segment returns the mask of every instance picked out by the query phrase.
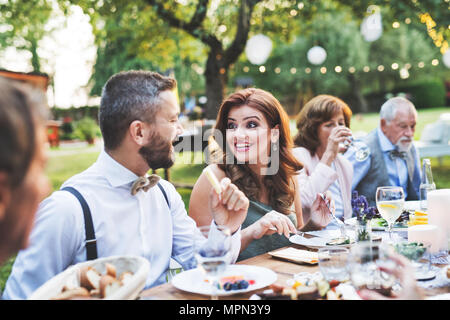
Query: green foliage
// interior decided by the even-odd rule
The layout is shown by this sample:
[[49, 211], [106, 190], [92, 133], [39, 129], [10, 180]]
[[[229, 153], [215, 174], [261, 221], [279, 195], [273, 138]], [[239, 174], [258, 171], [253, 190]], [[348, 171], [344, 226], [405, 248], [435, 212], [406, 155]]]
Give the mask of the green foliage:
[[74, 123], [75, 130], [74, 128], [74, 137], [90, 142], [98, 135], [99, 129], [99, 128], [96, 122], [92, 118], [86, 117]]
[[6, 261], [3, 265], [0, 265], [0, 297], [2, 292], [4, 288], [8, 277], [11, 272], [13, 263], [15, 259], [15, 257], [11, 257], [10, 259]]
[[[302, 21], [308, 33], [300, 33], [292, 43], [277, 43], [268, 61], [264, 64], [266, 72], [261, 73], [257, 66], [251, 65], [243, 56], [236, 65], [230, 78], [230, 85], [238, 77], [251, 77], [255, 85], [271, 92], [282, 101], [290, 114], [296, 114], [303, 104], [315, 95], [323, 93], [339, 96], [349, 103], [355, 112], [378, 110], [386, 94], [408, 80], [401, 79], [399, 70], [407, 67], [410, 79], [425, 80], [431, 72], [436, 78], [447, 79], [450, 74], [448, 69], [432, 66], [431, 61], [441, 55], [426, 33], [426, 29], [414, 15], [410, 14], [411, 24], [401, 23], [399, 28], [392, 28], [392, 13], [390, 7], [382, 7], [384, 27], [382, 38], [370, 43], [365, 41], [360, 33], [360, 20], [355, 19], [354, 8], [333, 5], [325, 3], [308, 21]], [[314, 45], [321, 45], [327, 51], [327, 58], [322, 65], [316, 66], [309, 63], [307, 59], [307, 51]], [[362, 109], [358, 96], [367, 96], [367, 109]], [[326, 74], [319, 72], [322, 67], [326, 68]], [[397, 63], [398, 67], [395, 71], [391, 65]], [[335, 70], [336, 66], [340, 66], [340, 73]], [[354, 67], [354, 74], [349, 71], [350, 67]], [[432, 106], [444, 106], [442, 102]], [[382, 71], [378, 69], [381, 65]]]
[[50, 109], [54, 119], [61, 120], [67, 117], [71, 118], [73, 120], [79, 120], [85, 117], [89, 117], [94, 119], [98, 119], [99, 106], [81, 106], [83, 107], [60, 108], [54, 107]]
[[431, 80], [418, 81], [405, 85], [396, 88], [395, 92], [402, 92], [410, 94], [413, 102], [417, 109], [428, 108], [433, 108], [445, 105], [446, 101], [446, 91], [443, 80], [438, 79], [429, 79]]
[[0, 32], [0, 49], [4, 49], [10, 46], [12, 46], [19, 50], [25, 50], [31, 53], [31, 62], [34, 72], [41, 72], [41, 62], [38, 53], [38, 43], [48, 31], [45, 26], [51, 15], [52, 9], [52, 0], [16, 0], [14, 1], [3, 1], [0, 5], [0, 25], [2, 28], [2, 32]]

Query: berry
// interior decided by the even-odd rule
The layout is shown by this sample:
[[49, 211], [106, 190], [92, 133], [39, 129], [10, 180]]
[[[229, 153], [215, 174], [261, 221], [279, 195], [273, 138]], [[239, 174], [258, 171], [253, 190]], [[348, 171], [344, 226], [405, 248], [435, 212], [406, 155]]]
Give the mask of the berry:
[[223, 288], [225, 291], [229, 291], [232, 290], [232, 285], [234, 285], [230, 282], [226, 282], [223, 287]]
[[238, 281], [239, 290], [240, 289], [247, 289], [249, 285], [249, 283], [245, 280], [240, 280], [242, 281]]

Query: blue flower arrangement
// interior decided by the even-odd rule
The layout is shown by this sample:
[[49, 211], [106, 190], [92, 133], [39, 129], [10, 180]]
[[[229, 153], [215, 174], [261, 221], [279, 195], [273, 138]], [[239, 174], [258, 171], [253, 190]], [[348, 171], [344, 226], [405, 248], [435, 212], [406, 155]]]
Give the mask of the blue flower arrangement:
[[352, 204], [353, 215], [356, 215], [358, 221], [362, 221], [366, 222], [370, 220], [376, 216], [377, 212], [377, 211], [376, 207], [369, 207], [368, 204], [366, 197], [363, 195], [358, 196], [358, 191], [354, 190], [352, 193], [351, 206]]

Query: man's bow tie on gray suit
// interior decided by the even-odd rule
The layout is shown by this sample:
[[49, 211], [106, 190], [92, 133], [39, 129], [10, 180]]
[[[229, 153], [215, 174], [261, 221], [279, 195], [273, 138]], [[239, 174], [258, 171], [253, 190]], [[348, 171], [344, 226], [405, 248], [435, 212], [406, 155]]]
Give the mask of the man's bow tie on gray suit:
[[407, 160], [407, 153], [403, 151], [400, 151], [396, 149], [389, 151], [389, 156], [391, 160], [393, 160], [397, 157], [402, 159]]
[[396, 157], [402, 159], [406, 161], [408, 169], [408, 175], [410, 180], [412, 181], [414, 174], [414, 160], [411, 153], [409, 153], [395, 149], [390, 151], [389, 152], [389, 158], [393, 161]]

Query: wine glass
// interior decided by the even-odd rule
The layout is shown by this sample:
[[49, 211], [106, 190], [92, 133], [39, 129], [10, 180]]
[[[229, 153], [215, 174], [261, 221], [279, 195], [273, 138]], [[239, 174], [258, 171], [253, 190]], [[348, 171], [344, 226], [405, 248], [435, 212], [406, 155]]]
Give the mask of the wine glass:
[[225, 270], [230, 261], [231, 235], [229, 228], [222, 226], [202, 226], [198, 228], [203, 237], [197, 237], [194, 241], [194, 249], [197, 265], [203, 272], [206, 276], [206, 278], [211, 287], [211, 300], [217, 300], [218, 298], [217, 294], [218, 284], [218, 280], [220, 276]]
[[388, 228], [389, 238], [392, 243], [392, 228], [394, 223], [400, 216], [403, 210], [404, 205], [405, 201], [405, 197], [404, 192], [402, 187], [392, 186], [385, 186], [383, 187], [378, 187], [376, 193], [376, 202], [377, 208], [382, 217], [386, 220], [388, 224]]
[[360, 162], [365, 161], [370, 155], [370, 149], [364, 142], [359, 140], [355, 140], [353, 136], [351, 136], [347, 138], [349, 139], [342, 142], [345, 147], [354, 149], [355, 153], [355, 159]]

